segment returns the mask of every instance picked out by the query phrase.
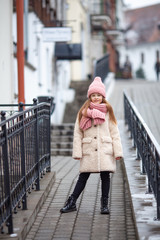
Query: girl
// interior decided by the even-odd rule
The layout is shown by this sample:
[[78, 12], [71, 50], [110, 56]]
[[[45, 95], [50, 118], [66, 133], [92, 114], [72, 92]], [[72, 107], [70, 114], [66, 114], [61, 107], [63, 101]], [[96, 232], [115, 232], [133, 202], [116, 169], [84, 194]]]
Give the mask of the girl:
[[65, 204], [65, 205], [60, 211], [61, 213], [65, 213], [78, 210], [76, 208], [76, 201], [83, 190], [89, 177], [90, 173], [100, 173], [101, 181], [101, 188], [102, 192], [101, 203], [101, 214], [109, 214], [108, 201], [110, 185], [110, 173], [115, 172], [116, 168], [116, 160], [123, 158], [122, 147], [119, 132], [116, 120], [111, 106], [105, 99], [106, 95], [105, 90], [105, 86], [102, 82], [100, 77], [96, 77], [89, 87], [87, 97], [88, 95], [88, 100], [84, 104], [79, 111], [77, 117], [74, 130], [73, 151], [73, 158], [80, 161], [80, 175], [73, 192]]

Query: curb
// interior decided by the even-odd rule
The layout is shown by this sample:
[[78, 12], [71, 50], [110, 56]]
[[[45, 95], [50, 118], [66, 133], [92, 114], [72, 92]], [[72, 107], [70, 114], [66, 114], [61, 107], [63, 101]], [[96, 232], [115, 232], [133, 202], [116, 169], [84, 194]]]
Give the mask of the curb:
[[141, 174], [141, 160], [137, 159], [136, 156], [136, 151], [133, 147], [132, 139], [129, 138], [128, 130], [125, 128], [124, 123], [120, 125], [123, 132], [122, 140], [122, 144], [124, 147], [124, 157], [123, 166], [124, 172], [129, 189], [130, 194], [131, 198], [131, 202], [133, 215], [134, 220], [137, 234], [137, 239], [139, 240], [156, 239], [160, 239], [160, 231], [159, 233], [160, 225], [160, 221], [156, 221], [155, 222], [154, 217], [156, 217], [156, 202], [153, 194], [148, 194], [147, 191], [148, 190], [147, 183], [147, 176], [143, 174]]
[[126, 169], [124, 161], [124, 160], [125, 159], [121, 160], [121, 164], [124, 176], [124, 181], [126, 181], [127, 187], [129, 191], [129, 196], [131, 204], [132, 213], [133, 219], [135, 225], [136, 235], [136, 239], [139, 240], [140, 240], [139, 236], [138, 231], [136, 220], [135, 211], [134, 213], [134, 208], [133, 204], [132, 197], [130, 189], [129, 182]]
[[33, 224], [38, 213], [46, 199], [55, 181], [56, 174], [54, 173], [56, 172], [50, 172], [46, 174], [43, 180], [41, 180], [40, 189], [39, 191], [33, 191], [29, 197], [28, 198], [27, 203], [28, 209], [26, 210], [18, 210], [18, 213], [13, 215], [13, 221], [14, 233], [10, 235], [6, 233], [5, 234], [1, 234], [0, 237], [1, 240], [3, 239], [7, 240], [12, 239], [20, 240], [24, 240], [26, 236]]
[[115, 85], [115, 81], [114, 74], [110, 72], [106, 78], [105, 78], [104, 82], [106, 89], [106, 97], [108, 101], [113, 91]]

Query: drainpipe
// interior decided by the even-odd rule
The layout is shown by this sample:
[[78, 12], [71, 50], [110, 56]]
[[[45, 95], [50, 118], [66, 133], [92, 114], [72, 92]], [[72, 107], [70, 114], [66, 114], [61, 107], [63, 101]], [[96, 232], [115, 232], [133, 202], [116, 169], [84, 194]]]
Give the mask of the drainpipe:
[[25, 56], [25, 60], [28, 61], [28, 0], [23, 0], [24, 2], [24, 42]]
[[18, 103], [21, 102], [25, 103], [24, 88], [24, 48], [23, 31], [23, 7], [24, 9], [23, 1], [21, 0], [16, 0], [17, 19], [17, 54], [18, 72]]

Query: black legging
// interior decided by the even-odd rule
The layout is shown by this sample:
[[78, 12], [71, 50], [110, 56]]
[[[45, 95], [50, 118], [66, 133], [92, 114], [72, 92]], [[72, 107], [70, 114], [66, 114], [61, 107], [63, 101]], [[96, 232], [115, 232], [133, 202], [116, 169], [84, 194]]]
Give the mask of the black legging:
[[[90, 175], [90, 173], [88, 172], [83, 172], [85, 173], [80, 173], [79, 177], [73, 192], [72, 195], [74, 198], [78, 199], [79, 196], [85, 187], [87, 181]], [[110, 172], [106, 171], [102, 171], [104, 172], [100, 172], [101, 180], [102, 197], [106, 197], [108, 198], [109, 191], [110, 187]]]

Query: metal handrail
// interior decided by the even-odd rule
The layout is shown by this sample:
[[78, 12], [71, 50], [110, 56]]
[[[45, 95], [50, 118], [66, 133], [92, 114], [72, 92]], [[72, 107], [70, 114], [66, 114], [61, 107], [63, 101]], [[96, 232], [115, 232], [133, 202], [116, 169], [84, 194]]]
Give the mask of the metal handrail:
[[102, 81], [104, 81], [107, 76], [109, 72], [109, 54], [106, 55], [100, 59], [97, 60], [95, 64], [95, 68], [94, 77], [98, 76], [101, 77]]
[[[13, 112], [14, 114], [20, 111], [23, 111], [25, 107], [34, 107], [32, 106], [37, 105], [37, 100], [35, 97], [33, 100], [33, 104], [28, 104], [21, 102], [18, 104], [0, 104], [0, 108], [3, 108], [3, 111], [7, 113], [8, 112], [12, 113], [11, 114], [10, 116], [12, 116]], [[38, 99], [39, 107], [41, 103], [48, 102], [50, 105], [50, 109], [51, 109], [50, 113], [52, 114], [53, 113], [55, 108], [54, 97], [48, 96], [39, 96]], [[8, 107], [12, 108], [12, 110], [4, 110], [4, 108], [8, 109]], [[18, 109], [17, 110], [13, 110], [14, 107], [18, 107]]]
[[0, 225], [2, 233], [3, 231], [3, 227], [6, 223], [9, 233], [13, 233], [13, 212], [17, 212], [17, 208], [27, 209], [27, 192], [31, 193], [31, 189], [40, 190], [40, 179], [45, 173], [51, 170], [50, 136], [50, 124], [51, 106], [50, 102], [37, 104], [37, 100], [35, 100], [33, 106], [23, 110], [23, 104], [20, 105], [20, 111], [10, 117], [6, 118], [4, 111], [1, 112], [0, 133]]
[[132, 101], [125, 91], [124, 92], [124, 106], [125, 122], [128, 126], [128, 130], [129, 130], [131, 134], [131, 138], [133, 139], [134, 147], [136, 148], [137, 152], [137, 157], [141, 159], [142, 161], [142, 169], [143, 173], [146, 173], [148, 178], [148, 192], [153, 192], [157, 203], [157, 218], [154, 219], [160, 220], [160, 146], [150, 130], [140, 114]]

